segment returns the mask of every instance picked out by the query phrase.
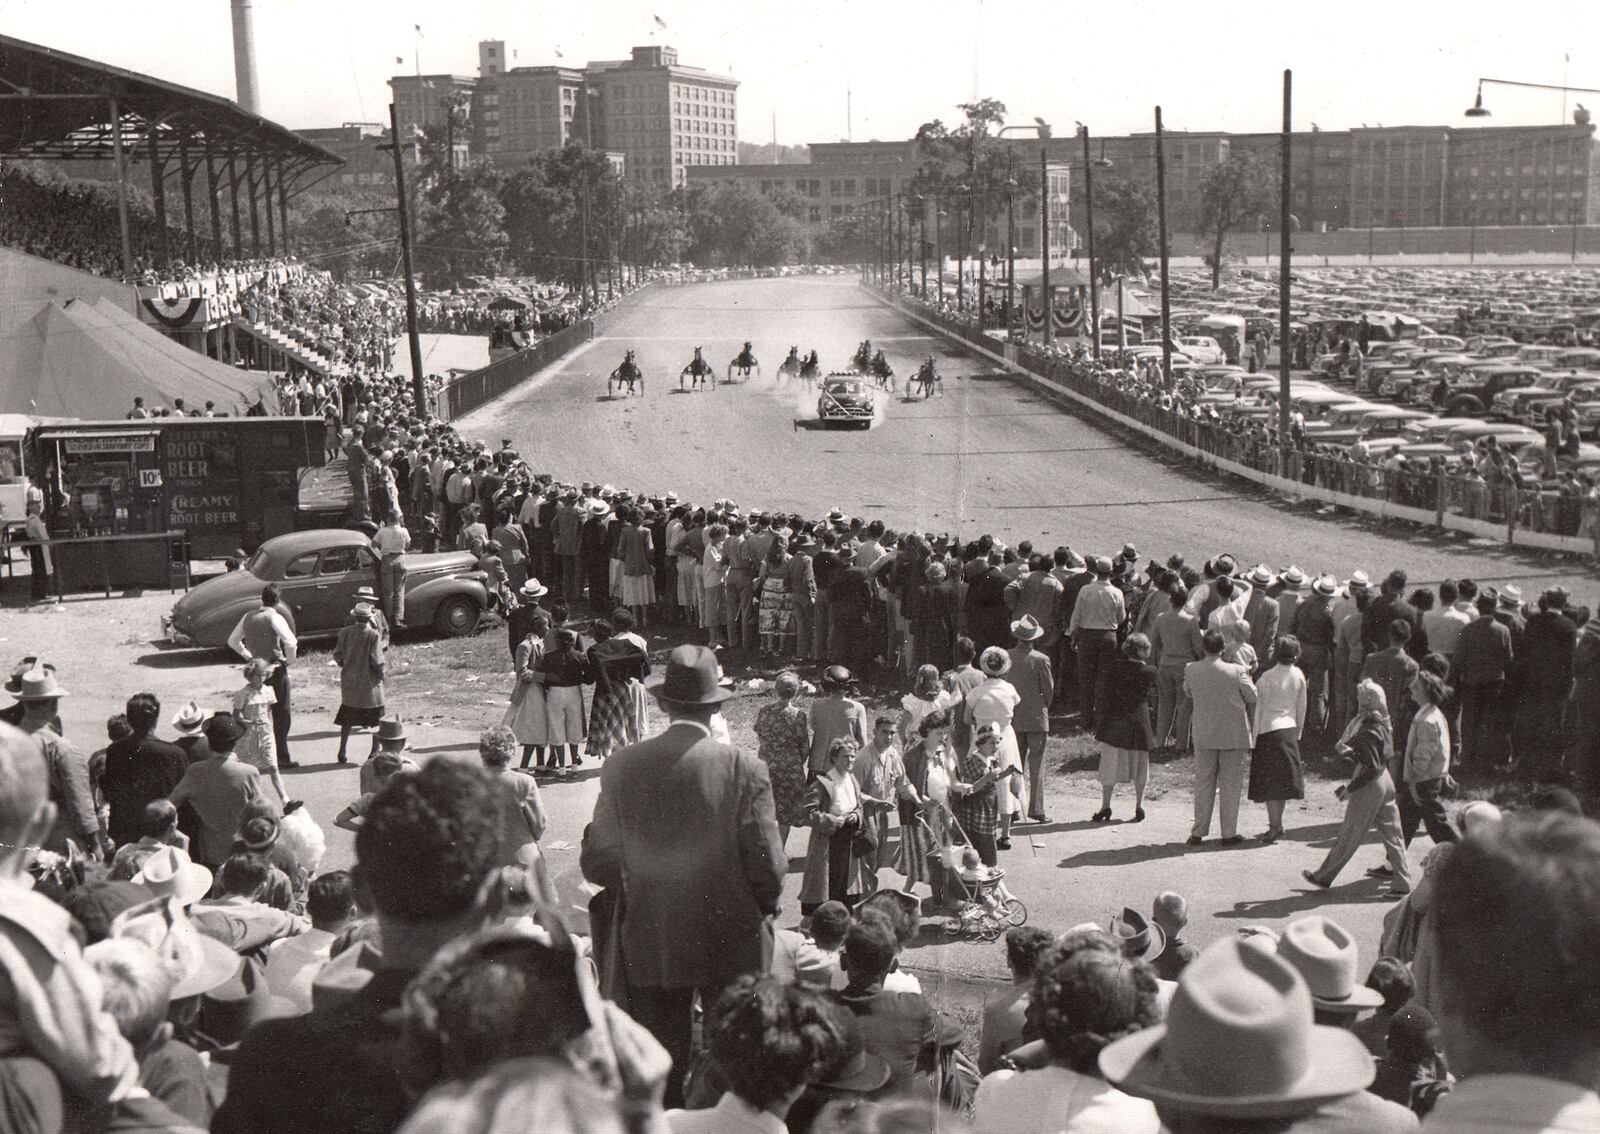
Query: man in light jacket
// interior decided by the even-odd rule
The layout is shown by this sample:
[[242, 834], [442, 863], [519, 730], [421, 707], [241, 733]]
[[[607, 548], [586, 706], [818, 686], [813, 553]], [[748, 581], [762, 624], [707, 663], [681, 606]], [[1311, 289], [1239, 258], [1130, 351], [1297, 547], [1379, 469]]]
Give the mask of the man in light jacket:
[[1192, 730], [1196, 759], [1194, 806], [1195, 822], [1187, 845], [1200, 845], [1208, 833], [1220, 788], [1222, 843], [1233, 846], [1244, 841], [1236, 830], [1244, 777], [1253, 743], [1252, 714], [1257, 692], [1247, 668], [1221, 659], [1226, 642], [1220, 630], [1207, 630], [1201, 641], [1206, 656], [1185, 666], [1184, 688], [1192, 700]]

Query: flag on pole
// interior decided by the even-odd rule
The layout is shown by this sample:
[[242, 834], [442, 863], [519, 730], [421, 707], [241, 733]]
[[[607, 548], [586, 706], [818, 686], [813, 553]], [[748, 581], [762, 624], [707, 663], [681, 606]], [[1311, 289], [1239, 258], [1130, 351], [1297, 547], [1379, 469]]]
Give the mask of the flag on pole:
[[652, 14], [652, 18], [655, 24], [660, 28], [664, 30], [669, 26], [658, 15]]
[[554, 56], [559, 59], [564, 57], [563, 53], [557, 48], [554, 52]]
[[414, 26], [415, 33], [419, 36], [423, 34], [419, 23]]

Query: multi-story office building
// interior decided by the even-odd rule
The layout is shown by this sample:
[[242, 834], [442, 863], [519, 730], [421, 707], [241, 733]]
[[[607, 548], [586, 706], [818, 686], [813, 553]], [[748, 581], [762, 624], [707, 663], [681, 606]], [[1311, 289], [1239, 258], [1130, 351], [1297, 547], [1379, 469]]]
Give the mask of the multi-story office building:
[[575, 141], [621, 155], [627, 178], [668, 188], [682, 185], [689, 167], [734, 165], [737, 158], [737, 80], [680, 63], [675, 48], [655, 45], [635, 47], [628, 59], [592, 62], [581, 68], [558, 66], [510, 67], [503, 41], [489, 40], [479, 44], [479, 74], [474, 78], [444, 75], [397, 76], [390, 80], [403, 136], [413, 123], [426, 126], [443, 122], [447, 101], [463, 94], [470, 100], [470, 152], [505, 166], [521, 164], [537, 153]]

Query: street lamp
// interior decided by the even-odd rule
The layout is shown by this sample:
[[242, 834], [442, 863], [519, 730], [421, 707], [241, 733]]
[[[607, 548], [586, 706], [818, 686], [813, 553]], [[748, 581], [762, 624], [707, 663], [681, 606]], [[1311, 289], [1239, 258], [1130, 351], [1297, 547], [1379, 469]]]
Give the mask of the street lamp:
[[1008, 150], [1007, 207], [1007, 293], [1006, 312], [1007, 338], [1011, 338], [1013, 321], [1015, 314], [1015, 286], [1014, 282], [1016, 245], [1014, 203], [1017, 181], [1011, 170], [1012, 156]]
[[944, 300], [943, 260], [942, 249], [942, 220], [946, 215], [936, 195], [934, 201], [934, 212], [936, 224], [935, 241], [934, 249], [936, 262], [938, 303], [942, 304]]
[[1110, 169], [1114, 164], [1104, 156], [1104, 139], [1101, 143], [1101, 154], [1099, 158], [1090, 160], [1090, 134], [1087, 126], [1080, 123], [1079, 127], [1082, 143], [1085, 180], [1086, 222], [1086, 241], [1091, 307], [1091, 331], [1093, 355], [1097, 362], [1100, 357], [1100, 315], [1098, 281], [1098, 268], [1095, 256], [1093, 202], [1093, 168]]
[[1489, 84], [1531, 89], [1552, 90], [1567, 93], [1581, 93], [1600, 94], [1600, 89], [1576, 87], [1563, 84], [1552, 84], [1507, 80], [1485, 77], [1480, 77], [1477, 81], [1476, 97], [1473, 105], [1464, 112], [1465, 116], [1471, 118], [1485, 118], [1491, 116], [1491, 112], [1483, 105], [1483, 86]]

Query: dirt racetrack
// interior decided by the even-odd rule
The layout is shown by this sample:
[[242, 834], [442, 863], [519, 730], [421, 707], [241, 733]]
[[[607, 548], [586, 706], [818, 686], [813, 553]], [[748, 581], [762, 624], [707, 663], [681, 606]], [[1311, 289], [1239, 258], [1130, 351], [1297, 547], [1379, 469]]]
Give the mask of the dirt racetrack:
[[[1065, 542], [1081, 552], [1113, 553], [1130, 540], [1145, 555], [1181, 552], [1194, 563], [1227, 550], [1244, 563], [1299, 564], [1309, 572], [1366, 569], [1376, 577], [1399, 565], [1417, 582], [1462, 575], [1481, 580], [1517, 579], [1531, 599], [1541, 586], [1563, 581], [1584, 601], [1589, 575], [1565, 559], [1518, 555], [1491, 543], [1319, 515], [1237, 482], [1219, 479], [1092, 424], [993, 367], [942, 342], [874, 300], [849, 277], [800, 277], [649, 289], [616, 317], [605, 335], [517, 390], [457, 422], [468, 437], [511, 438], [538, 471], [704, 501], [731, 496], [743, 506], [818, 514], [833, 506], [902, 526], [974, 537], [985, 530], [1011, 543], [1025, 538], [1046, 549]], [[790, 345], [819, 351], [824, 370], [843, 369], [862, 338], [886, 351], [901, 393], [879, 393], [879, 420], [870, 431], [819, 428], [815, 392], [774, 377]], [[700, 345], [719, 375], [748, 338], [764, 370], [745, 383], [680, 393], [677, 375]], [[645, 397], [608, 399], [606, 376], [631, 348], [647, 378]], [[932, 352], [945, 377], [943, 398], [904, 401], [904, 379]]]

